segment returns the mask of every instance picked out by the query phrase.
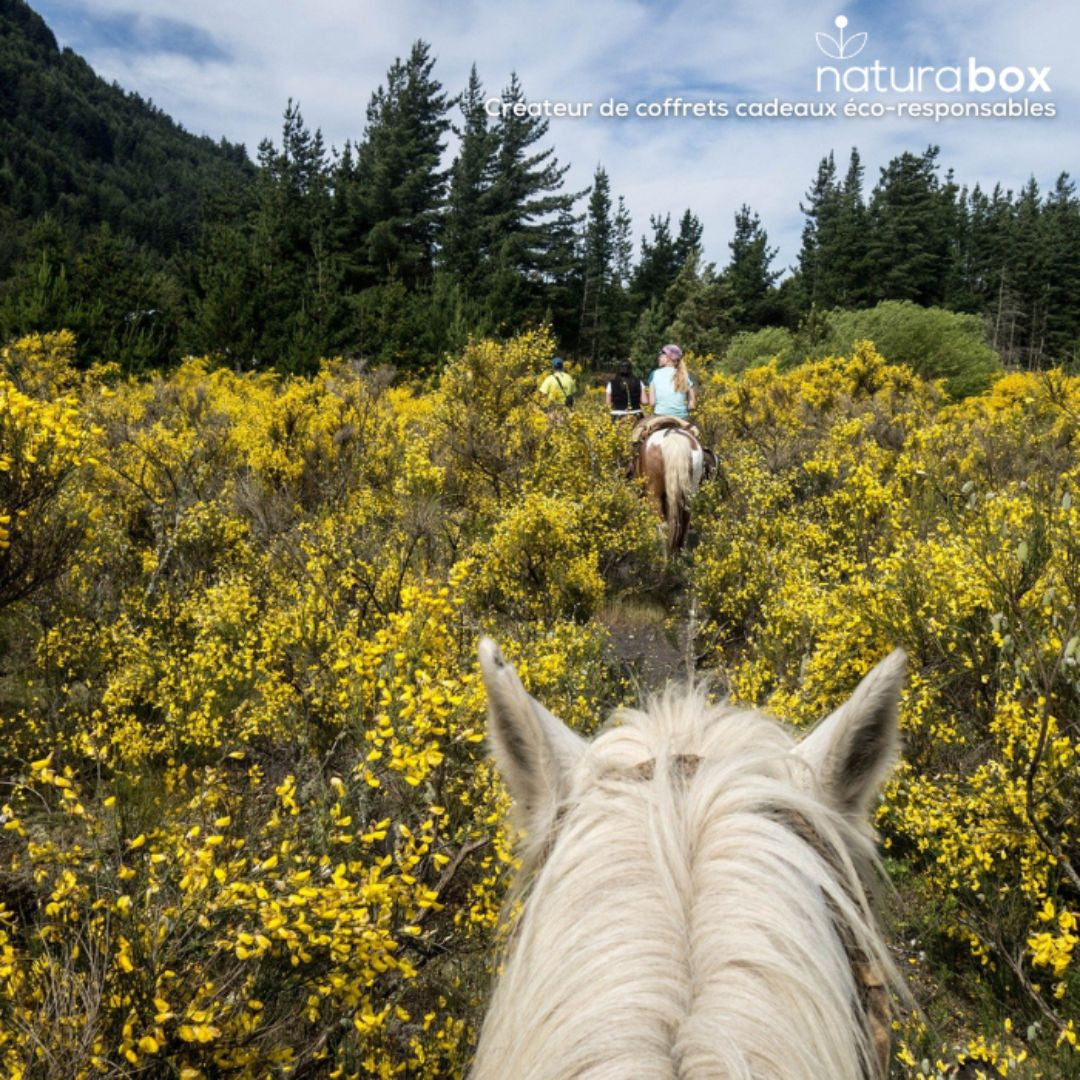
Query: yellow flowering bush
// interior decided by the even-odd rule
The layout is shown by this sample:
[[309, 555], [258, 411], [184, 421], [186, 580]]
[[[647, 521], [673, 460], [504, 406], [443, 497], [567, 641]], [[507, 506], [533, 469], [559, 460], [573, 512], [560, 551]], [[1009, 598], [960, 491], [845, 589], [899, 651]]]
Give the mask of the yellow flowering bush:
[[[908, 922], [924, 950], [939, 956], [946, 982], [988, 1002], [1011, 1000], [1014, 1018], [1050, 1044], [1076, 1044], [1072, 1023], [1080, 990], [1074, 965], [1076, 914], [1080, 901], [1076, 810], [1080, 793], [1076, 764], [1080, 741], [1080, 518], [1073, 502], [1080, 479], [1080, 380], [1055, 373], [1005, 376], [984, 395], [953, 406], [905, 369], [890, 368], [864, 343], [849, 361], [834, 357], [781, 375], [774, 367], [757, 368], [738, 381], [715, 378], [704, 421], [721, 454], [729, 491], [709, 490], [701, 497], [702, 539], [691, 573], [712, 663], [724, 668], [732, 694], [803, 725], [825, 714], [889, 646], [903, 645], [912, 671], [902, 710], [905, 758], [877, 814]], [[1028, 1056], [1009, 1039], [956, 1051], [1003, 1074]], [[920, 1053], [930, 1052], [933, 1037], [925, 1030], [909, 1037]]]
[[582, 378], [574, 409], [546, 411], [535, 390], [556, 346], [542, 328], [507, 342], [473, 341], [426, 385], [405, 385], [340, 358], [307, 379], [229, 372], [196, 358], [143, 381], [72, 369], [70, 334], [37, 335], [6, 347], [0, 371], [0, 868], [0, 1073], [14, 1077], [463, 1076], [488, 990], [513, 848], [503, 792], [484, 751], [484, 702], [473, 659], [481, 632], [499, 636], [529, 689], [582, 732], [634, 697], [619, 660], [618, 617], [691, 625], [693, 653], [736, 697], [805, 725], [829, 710], [892, 644], [908, 649], [911, 673], [902, 708], [906, 755], [877, 812], [898, 906], [892, 929], [925, 1013], [898, 1019], [896, 1076], [1080, 1076], [1077, 1036], [1080, 888], [1076, 875], [1080, 688], [1080, 522], [1077, 507], [1080, 380], [1057, 373], [1004, 375], [985, 394], [952, 404], [942, 389], [882, 360], [871, 344], [785, 373], [767, 365], [734, 377], [706, 373], [699, 421], [722, 466], [695, 501], [691, 552], [666, 567], [656, 515], [625, 475], [626, 437]]
[[3, 349], [0, 358], [0, 607], [29, 595], [61, 574], [81, 538], [82, 508], [70, 482], [87, 461], [87, 442], [91, 434], [70, 389], [75, 378], [70, 366], [74, 353], [74, 339], [67, 333], [24, 338]]
[[[518, 508], [515, 490], [483, 490], [456, 440], [459, 420], [479, 432], [501, 406], [479, 394], [454, 414], [441, 387], [422, 394], [335, 360], [306, 380], [235, 374], [192, 359], [167, 376], [120, 382], [107, 372], [79, 379], [67, 368], [68, 336], [18, 344], [23, 384], [0, 387], [7, 491], [52, 491], [10, 536], [12, 558], [68, 521], [79, 550], [30, 596], [12, 597], [3, 635], [23, 634], [0, 683], [0, 741], [8, 784], [0, 798], [0, 1071], [9, 1076], [91, 1076], [143, 1071], [183, 1076], [398, 1075], [441, 1077], [464, 1072], [482, 1008], [512, 844], [505, 825], [505, 799], [484, 751], [483, 702], [473, 667], [476, 637], [501, 614], [473, 598], [490, 550]], [[622, 685], [607, 670], [603, 630], [537, 608], [514, 626], [523, 678], [583, 729], [610, 707]], [[604, 439], [602, 454], [564, 457], [559, 491], [603, 488], [604, 500], [587, 515], [590, 602], [600, 601], [625, 521], [638, 522], [623, 551], [653, 539], [636, 495], [613, 479], [617, 446], [598, 411], [588, 422]], [[549, 345], [529, 338], [505, 346], [477, 345], [491, 378], [522, 380], [515, 422], [497, 419], [523, 478], [534, 476], [549, 427], [523, 372]]]

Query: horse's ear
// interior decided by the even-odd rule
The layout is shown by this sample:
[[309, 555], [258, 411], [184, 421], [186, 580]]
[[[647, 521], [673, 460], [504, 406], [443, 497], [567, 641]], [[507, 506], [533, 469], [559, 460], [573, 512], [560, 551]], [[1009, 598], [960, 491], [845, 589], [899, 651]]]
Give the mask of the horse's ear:
[[837, 809], [852, 816], [863, 816], [895, 763], [899, 746], [898, 723], [898, 701], [905, 675], [906, 654], [898, 648], [879, 663], [860, 683], [849, 700], [817, 725], [799, 745], [797, 752], [813, 769], [826, 795]]
[[586, 742], [526, 692], [514, 668], [504, 658], [497, 644], [489, 638], [483, 638], [479, 646], [479, 660], [488, 698], [488, 741], [498, 768], [519, 811], [523, 824], [530, 823], [545, 807], [551, 809], [567, 791], [569, 770], [584, 752]]

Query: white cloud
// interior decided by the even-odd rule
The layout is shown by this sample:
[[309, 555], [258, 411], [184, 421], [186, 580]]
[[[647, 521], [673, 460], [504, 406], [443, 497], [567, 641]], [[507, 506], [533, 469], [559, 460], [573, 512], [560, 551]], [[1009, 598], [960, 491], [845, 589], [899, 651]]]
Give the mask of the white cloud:
[[[372, 0], [286, 0], [225, 4], [203, 0], [81, 0], [82, 10], [101, 16], [127, 14], [176, 20], [209, 34], [228, 59], [203, 62], [178, 54], [88, 47], [86, 57], [101, 74], [145, 95], [191, 130], [246, 143], [251, 152], [264, 135], [277, 136], [286, 99], [300, 99], [305, 119], [338, 146], [362, 133], [366, 102], [395, 57], [405, 54], [416, 37], [428, 40], [437, 58], [436, 74], [451, 94], [461, 89], [474, 60], [489, 92], [496, 92], [516, 69], [530, 99], [601, 101], [611, 95], [645, 101], [673, 93], [814, 101], [815, 30], [832, 30], [834, 15], [848, 11], [851, 31], [867, 30], [871, 37], [864, 57], [879, 56], [885, 63], [964, 63], [968, 54], [992, 64], [1052, 65], [1051, 87], [1064, 114], [1053, 120], [913, 122], [890, 120], [552, 120], [550, 138], [561, 161], [573, 163], [567, 187], [585, 188], [597, 163], [607, 167], [615, 194], [624, 193], [640, 234], [652, 213], [679, 215], [689, 205], [704, 221], [707, 258], [724, 264], [735, 210], [745, 201], [760, 213], [786, 267], [796, 259], [802, 222], [798, 207], [822, 155], [834, 149], [842, 170], [852, 145], [860, 147], [869, 189], [892, 154], [938, 142], [944, 167], [952, 166], [961, 182], [1020, 186], [1031, 172], [1045, 184], [1070, 163], [1066, 148], [1076, 145], [1080, 79], [1071, 54], [1080, 35], [1080, 8], [1059, 0], [1030, 11], [1006, 2], [955, 0], [947, 6], [924, 0], [902, 5], [744, 0], [725, 5], [688, 0], [667, 4], [637, 0], [551, 0], [543, 5], [499, 0], [412, 0], [392, 6]], [[65, 37], [62, 6], [51, 20], [61, 41], [80, 47]]]

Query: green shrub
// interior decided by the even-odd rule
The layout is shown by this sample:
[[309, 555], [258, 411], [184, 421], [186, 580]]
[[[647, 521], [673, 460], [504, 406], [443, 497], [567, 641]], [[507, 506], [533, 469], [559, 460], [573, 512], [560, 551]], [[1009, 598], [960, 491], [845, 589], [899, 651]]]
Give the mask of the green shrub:
[[798, 340], [792, 332], [782, 327], [766, 327], [756, 331], [738, 333], [732, 339], [723, 357], [723, 367], [728, 373], [736, 374], [748, 368], [760, 366], [776, 357], [781, 370], [792, 367], [803, 358], [800, 353]]
[[836, 311], [828, 315], [829, 332], [815, 355], [847, 355], [856, 341], [871, 339], [880, 353], [888, 362], [906, 364], [925, 378], [944, 379], [949, 393], [955, 397], [962, 397], [985, 390], [1000, 365], [998, 355], [986, 344], [983, 323], [978, 316], [956, 313], [937, 308], [925, 308], [909, 301], [883, 301], [870, 310]]

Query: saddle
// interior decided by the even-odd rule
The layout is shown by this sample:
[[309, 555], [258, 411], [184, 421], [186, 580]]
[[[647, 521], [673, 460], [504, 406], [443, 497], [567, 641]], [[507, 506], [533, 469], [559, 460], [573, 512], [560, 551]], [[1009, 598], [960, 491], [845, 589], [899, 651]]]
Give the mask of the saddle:
[[688, 431], [696, 437], [699, 433], [697, 427], [688, 421], [674, 416], [657, 415], [642, 418], [636, 423], [631, 433], [630, 443], [635, 446], [647, 440], [648, 437], [656, 431], [668, 428]]

